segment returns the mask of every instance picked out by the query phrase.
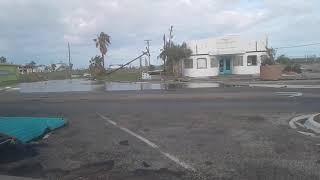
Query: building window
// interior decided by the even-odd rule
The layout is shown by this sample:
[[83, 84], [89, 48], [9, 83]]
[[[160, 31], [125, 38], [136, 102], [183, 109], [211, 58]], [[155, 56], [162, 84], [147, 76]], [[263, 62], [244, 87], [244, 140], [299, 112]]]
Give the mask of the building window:
[[207, 67], [207, 59], [205, 58], [198, 58], [197, 61], [197, 68], [200, 69], [206, 69]]
[[248, 56], [247, 57], [247, 66], [257, 66], [257, 55], [250, 55]]
[[211, 68], [215, 68], [218, 67], [218, 61], [215, 57], [211, 57], [210, 60]]
[[184, 68], [187, 69], [192, 69], [193, 67], [193, 59], [185, 59], [184, 62]]
[[243, 56], [235, 56], [233, 60], [233, 66], [243, 66]]

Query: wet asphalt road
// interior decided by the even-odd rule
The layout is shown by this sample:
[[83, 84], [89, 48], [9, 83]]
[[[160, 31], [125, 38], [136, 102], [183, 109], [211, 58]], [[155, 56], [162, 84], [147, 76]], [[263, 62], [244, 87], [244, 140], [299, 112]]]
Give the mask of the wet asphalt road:
[[[48, 138], [26, 146], [10, 147], [1, 150], [0, 174], [49, 179], [81, 179], [182, 179], [319, 179], [320, 157], [320, 140], [300, 134], [288, 126], [288, 121], [295, 116], [307, 113], [315, 113], [320, 111], [320, 95], [318, 89], [309, 89], [303, 90], [293, 89], [255, 88], [236, 88], [183, 89], [172, 91], [118, 92], [80, 93], [64, 93], [20, 94], [16, 92], [5, 92], [0, 94], [0, 116], [25, 116], [48, 117], [63, 116], [69, 120], [68, 126], [53, 132]], [[275, 93], [284, 91], [302, 92], [303, 96], [299, 97], [279, 96]], [[158, 147], [156, 149], [138, 137], [144, 138]], [[194, 170], [186, 169], [182, 164], [190, 165]], [[118, 124], [114, 125], [101, 117], [102, 116]], [[165, 152], [171, 156], [164, 156]], [[127, 130], [135, 134], [130, 134]]]

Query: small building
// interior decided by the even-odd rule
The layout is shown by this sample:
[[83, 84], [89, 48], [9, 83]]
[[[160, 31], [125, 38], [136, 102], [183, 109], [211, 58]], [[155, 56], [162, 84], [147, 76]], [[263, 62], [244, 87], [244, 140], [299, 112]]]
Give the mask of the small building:
[[22, 74], [38, 73], [45, 72], [46, 70], [46, 66], [44, 65], [33, 66], [29, 65], [24, 65], [26, 66], [19, 66], [18, 69], [19, 73]]
[[251, 75], [260, 73], [261, 60], [267, 56], [266, 50], [267, 44], [267, 39], [263, 40], [247, 40], [237, 35], [231, 35], [221, 38], [214, 38], [199, 40], [192, 41], [187, 43], [188, 47], [192, 50], [193, 54], [188, 58], [183, 60], [181, 64], [182, 74], [183, 76], [192, 77], [206, 77], [230, 74], [236, 74]]
[[60, 62], [55, 64], [56, 65], [55, 70], [56, 71], [64, 71], [68, 70], [69, 66], [67, 63]]
[[18, 69], [18, 65], [8, 64], [0, 64], [0, 82], [11, 81], [17, 81], [19, 76]]

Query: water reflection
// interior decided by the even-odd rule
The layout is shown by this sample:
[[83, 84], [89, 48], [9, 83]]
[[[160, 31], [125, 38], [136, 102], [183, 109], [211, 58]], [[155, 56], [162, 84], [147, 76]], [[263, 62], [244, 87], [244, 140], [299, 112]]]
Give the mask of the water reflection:
[[55, 92], [78, 92], [85, 91], [83, 92], [91, 91], [95, 91], [100, 88], [99, 87], [103, 86], [103, 84], [95, 84], [95, 83], [91, 81], [76, 79], [72, 79], [74, 80], [54, 80], [39, 82], [27, 83], [23, 83], [19, 84], [19, 88], [21, 93], [31, 93], [38, 92], [42, 93]]
[[126, 83], [108, 82], [110, 83], [106, 83], [105, 90], [108, 91], [133, 91], [152, 90], [171, 90], [187, 88], [216, 88], [220, 86], [218, 83], [189, 83], [191, 82], [185, 83], [154, 83], [144, 82], [138, 83], [140, 82], [130, 83]]
[[187, 88], [215, 88], [219, 87], [219, 83], [196, 83], [192, 82], [182, 83], [165, 83], [143, 82], [122, 83], [120, 82], [101, 82], [85, 80], [77, 79], [72, 80], [55, 80], [42, 82], [26, 83], [20, 83], [19, 88], [21, 93], [27, 93], [40, 92], [44, 93], [53, 92], [73, 92], [104, 91], [135, 91], [156, 90], [171, 90]]
[[151, 90], [158, 90], [165, 89], [164, 84], [158, 83], [138, 83], [140, 82], [132, 83], [124, 83], [110, 82], [105, 84], [105, 90], [108, 91], [134, 91]]

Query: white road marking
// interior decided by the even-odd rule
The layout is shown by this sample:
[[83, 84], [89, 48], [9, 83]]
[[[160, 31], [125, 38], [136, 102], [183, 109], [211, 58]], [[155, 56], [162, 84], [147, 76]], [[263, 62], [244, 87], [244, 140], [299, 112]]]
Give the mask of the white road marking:
[[277, 95], [282, 96], [297, 97], [304, 95], [300, 92], [276, 92]]
[[262, 87], [277, 88], [286, 88], [291, 89], [289, 88], [294, 89], [319, 89], [320, 87], [320, 85], [291, 85], [275, 84], [249, 84], [249, 87]]
[[[315, 123], [317, 122], [312, 123], [313, 119], [317, 114], [310, 114], [308, 115], [303, 115], [296, 117], [289, 121], [289, 126], [294, 129], [296, 129], [298, 128], [297, 125], [303, 128], [309, 130], [311, 130], [316, 133], [300, 131], [298, 129], [297, 133], [298, 132], [301, 134], [317, 138], [319, 138], [320, 136], [316, 134], [319, 134], [319, 132], [317, 128], [319, 126]], [[307, 120], [303, 123], [305, 124], [300, 123], [301, 120]]]
[[289, 124], [291, 128], [296, 129], [297, 129], [297, 126], [296, 125], [299, 120], [307, 119], [311, 116], [309, 115], [302, 115], [297, 117], [296, 117], [289, 121]]
[[313, 137], [319, 137], [313, 133], [308, 132], [298, 131], [300, 133], [304, 135], [310, 136]]
[[184, 168], [188, 170], [195, 171], [195, 170], [193, 167], [186, 163], [180, 160], [176, 157], [166, 152], [162, 151], [159, 147], [159, 146], [145, 138], [141, 136], [126, 128], [122, 127], [118, 125], [117, 124], [117, 123], [113, 121], [109, 118], [104, 116], [99, 113], [97, 113], [101, 118], [105, 120], [109, 123], [122, 130], [135, 137], [148, 145], [153, 148], [157, 150], [163, 155], [177, 164]]

